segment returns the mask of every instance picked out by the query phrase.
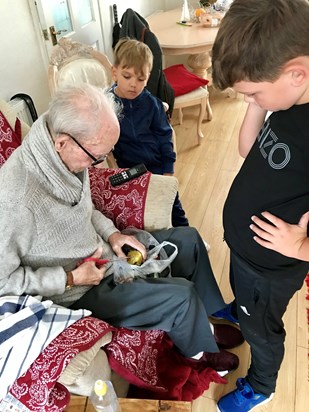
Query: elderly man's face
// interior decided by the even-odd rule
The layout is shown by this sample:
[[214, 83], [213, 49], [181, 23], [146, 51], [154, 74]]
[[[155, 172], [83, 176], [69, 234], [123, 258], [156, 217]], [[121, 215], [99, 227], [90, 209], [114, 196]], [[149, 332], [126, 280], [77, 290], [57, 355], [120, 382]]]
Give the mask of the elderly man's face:
[[75, 142], [76, 137], [69, 134], [64, 133], [59, 136], [62, 142], [60, 150], [58, 149], [59, 145], [56, 144], [56, 150], [58, 151], [61, 158], [71, 172], [76, 173], [80, 172], [91, 166], [95, 159], [100, 159], [111, 152], [119, 137], [119, 123], [116, 117], [108, 116], [109, 117], [104, 121], [103, 126], [100, 131], [96, 136], [89, 136], [89, 139], [82, 140], [78, 139], [79, 145]]

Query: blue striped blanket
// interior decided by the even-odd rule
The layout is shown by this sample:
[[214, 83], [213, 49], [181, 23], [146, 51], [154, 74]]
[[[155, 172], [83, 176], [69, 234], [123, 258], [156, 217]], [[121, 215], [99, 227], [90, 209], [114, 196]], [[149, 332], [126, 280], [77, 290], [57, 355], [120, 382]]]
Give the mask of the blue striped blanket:
[[36, 298], [28, 296], [10, 296], [0, 297], [0, 401], [5, 397], [14, 381], [22, 375], [30, 366], [51, 341], [65, 329], [84, 316], [88, 316], [92, 313], [87, 310], [73, 310], [55, 305], [50, 300], [42, 301]]

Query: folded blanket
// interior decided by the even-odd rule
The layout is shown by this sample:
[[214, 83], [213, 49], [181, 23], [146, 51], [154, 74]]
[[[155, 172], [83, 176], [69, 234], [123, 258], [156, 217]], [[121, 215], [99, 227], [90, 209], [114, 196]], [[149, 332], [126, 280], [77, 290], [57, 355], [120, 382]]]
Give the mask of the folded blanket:
[[4, 398], [8, 392], [10, 387], [30, 366], [37, 358], [44, 349], [64, 330], [78, 320], [90, 314], [90, 311], [80, 310], [75, 311], [54, 305], [52, 301], [47, 301], [41, 302], [36, 298], [29, 296], [6, 296], [0, 298], [0, 400]]

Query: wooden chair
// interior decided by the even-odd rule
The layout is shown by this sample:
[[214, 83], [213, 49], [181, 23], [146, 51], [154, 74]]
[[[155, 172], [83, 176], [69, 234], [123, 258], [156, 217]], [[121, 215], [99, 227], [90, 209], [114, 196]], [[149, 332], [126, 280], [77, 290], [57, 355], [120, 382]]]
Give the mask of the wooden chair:
[[201, 127], [206, 113], [208, 121], [212, 119], [212, 112], [209, 101], [209, 93], [207, 87], [208, 80], [202, 78], [189, 70], [182, 64], [177, 64], [168, 67], [164, 70], [167, 80], [172, 87], [175, 95], [174, 106], [174, 110], [179, 110], [179, 123], [182, 124], [183, 118], [182, 108], [198, 105], [199, 107], [199, 114], [197, 120], [197, 126], [198, 144], [200, 144], [203, 137], [204, 138]]
[[65, 85], [78, 83], [79, 82], [86, 82], [101, 87], [109, 87], [112, 83], [112, 76], [111, 69], [112, 65], [107, 56], [89, 46], [66, 38], [62, 38], [57, 45], [54, 46], [51, 55], [48, 70], [48, 79], [50, 92], [52, 96], [58, 88]]
[[[48, 69], [48, 80], [51, 96], [53, 96], [56, 90], [66, 85], [84, 82], [100, 87], [105, 88], [112, 85], [112, 73], [111, 71], [112, 65], [107, 56], [87, 45], [65, 38], [61, 38], [58, 43], [53, 48]], [[111, 152], [107, 159], [107, 166], [113, 168], [118, 166]]]
[[212, 118], [212, 112], [209, 101], [209, 93], [206, 86], [204, 87], [200, 87], [193, 91], [180, 96], [176, 97], [174, 103], [174, 110], [177, 109], [179, 110], [179, 120], [180, 126], [183, 121], [183, 117], [182, 108], [189, 107], [197, 105], [200, 107], [197, 122], [197, 126], [198, 144], [200, 144], [201, 140], [204, 136], [201, 128], [203, 119], [204, 119], [206, 113], [206, 117], [209, 122]]

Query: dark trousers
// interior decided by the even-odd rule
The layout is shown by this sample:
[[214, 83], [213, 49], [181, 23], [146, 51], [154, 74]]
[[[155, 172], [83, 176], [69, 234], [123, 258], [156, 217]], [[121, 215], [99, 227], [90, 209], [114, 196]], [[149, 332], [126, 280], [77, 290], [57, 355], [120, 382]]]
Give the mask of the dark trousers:
[[277, 377], [284, 354], [284, 348], [285, 332], [282, 318], [289, 302], [294, 293], [301, 288], [308, 269], [308, 264], [300, 265], [298, 269], [291, 270], [290, 276], [280, 276], [276, 273], [261, 274], [237, 255], [231, 253], [230, 276], [231, 285], [234, 293], [241, 332], [250, 346], [251, 354], [251, 364], [248, 372], [247, 379], [254, 391], [268, 396], [275, 391]]
[[180, 201], [179, 197], [179, 193], [177, 192], [173, 206], [172, 211], [172, 226], [175, 227], [184, 226], [188, 226], [189, 224], [187, 217], [185, 216], [185, 212]]
[[115, 285], [111, 275], [90, 290], [81, 298], [70, 307], [74, 309], [83, 308], [91, 310], [93, 315], [115, 326], [141, 330], [158, 329], [166, 331], [181, 353], [189, 357], [194, 355], [201, 351], [214, 352], [219, 351], [209, 326], [208, 315], [224, 307], [224, 302], [213, 274], [204, 244], [196, 229], [188, 227], [181, 227], [151, 233], [161, 243], [164, 239], [178, 246], [178, 254], [171, 266], [172, 277], [149, 279], [136, 279], [131, 283]]

